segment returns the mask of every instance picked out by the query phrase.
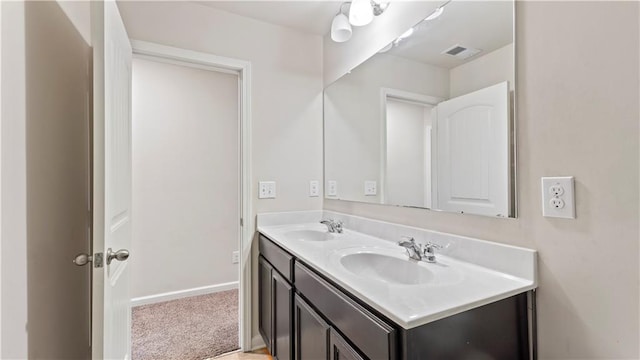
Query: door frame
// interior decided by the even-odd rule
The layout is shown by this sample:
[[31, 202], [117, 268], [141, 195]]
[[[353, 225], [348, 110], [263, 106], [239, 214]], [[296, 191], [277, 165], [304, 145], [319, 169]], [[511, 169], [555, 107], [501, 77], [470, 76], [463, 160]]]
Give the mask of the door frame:
[[251, 247], [253, 236], [253, 222], [251, 196], [251, 93], [251, 62], [230, 58], [138, 40], [130, 39], [134, 56], [160, 61], [216, 71], [237, 73], [239, 77], [239, 85], [240, 147], [239, 151], [240, 175], [241, 184], [239, 193], [240, 209], [238, 249], [240, 258], [239, 265], [239, 297], [239, 346], [241, 351], [251, 351], [252, 328], [251, 295]]
[[387, 149], [386, 131], [387, 127], [387, 99], [389, 98], [401, 101], [434, 107], [440, 102], [445, 100], [444, 98], [434, 96], [426, 95], [390, 88], [382, 87], [380, 90], [380, 162], [380, 175], [379, 173], [380, 183], [378, 187], [380, 198], [380, 204], [386, 204], [386, 175], [387, 163], [386, 159]]

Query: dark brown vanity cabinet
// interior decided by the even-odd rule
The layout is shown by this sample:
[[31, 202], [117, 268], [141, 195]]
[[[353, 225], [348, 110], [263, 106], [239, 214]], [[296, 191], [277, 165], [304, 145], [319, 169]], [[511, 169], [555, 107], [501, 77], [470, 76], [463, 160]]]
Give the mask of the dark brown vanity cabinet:
[[258, 319], [259, 323], [259, 329], [266, 346], [270, 353], [273, 353], [272, 332], [272, 292], [271, 279], [273, 267], [261, 256], [259, 258], [259, 267], [258, 271], [259, 277], [258, 285], [259, 291], [258, 297], [259, 303], [259, 315]]
[[294, 342], [295, 360], [324, 360], [328, 359], [330, 325], [302, 298], [296, 293], [294, 303]]
[[410, 329], [405, 329], [370, 307], [266, 238], [260, 235], [259, 277], [259, 329], [273, 357], [279, 360], [468, 360], [482, 359], [503, 360], [530, 360], [529, 323], [527, 293], [523, 293]]
[[366, 360], [361, 356], [360, 356], [354, 348], [350, 345], [334, 330], [330, 333], [330, 360]]
[[293, 360], [292, 332], [293, 328], [292, 308], [293, 302], [293, 287], [291, 283], [291, 269], [293, 262], [293, 257], [269, 241], [261, 237], [260, 242], [259, 271], [259, 330], [268, 349], [274, 359], [283, 360]]

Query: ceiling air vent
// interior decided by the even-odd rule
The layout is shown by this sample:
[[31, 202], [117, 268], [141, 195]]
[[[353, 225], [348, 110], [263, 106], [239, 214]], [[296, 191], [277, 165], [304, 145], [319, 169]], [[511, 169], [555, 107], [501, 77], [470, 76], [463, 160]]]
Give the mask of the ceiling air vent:
[[442, 54], [452, 56], [456, 58], [464, 60], [469, 58], [481, 52], [481, 49], [470, 48], [459, 45], [455, 45], [442, 52]]

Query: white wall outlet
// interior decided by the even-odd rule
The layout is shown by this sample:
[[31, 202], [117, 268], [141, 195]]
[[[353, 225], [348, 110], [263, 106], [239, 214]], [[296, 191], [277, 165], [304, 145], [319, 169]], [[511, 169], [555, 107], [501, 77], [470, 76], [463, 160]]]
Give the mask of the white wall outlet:
[[309, 196], [312, 197], [318, 197], [319, 195], [319, 181], [313, 180], [309, 182]]
[[377, 182], [375, 181], [365, 181], [364, 188], [364, 195], [367, 196], [375, 196], [377, 193]]
[[237, 251], [233, 251], [232, 254], [232, 263], [235, 264], [239, 262], [239, 252]]
[[574, 179], [571, 175], [567, 177], [542, 177], [542, 200], [543, 216], [548, 217], [564, 218], [575, 219], [574, 185]]
[[326, 192], [327, 196], [333, 196], [333, 197], [337, 196], [337, 181], [333, 180], [329, 180], [328, 182], [327, 180], [327, 188]]
[[259, 184], [259, 199], [275, 198], [276, 196], [276, 183], [273, 181], [260, 181]]

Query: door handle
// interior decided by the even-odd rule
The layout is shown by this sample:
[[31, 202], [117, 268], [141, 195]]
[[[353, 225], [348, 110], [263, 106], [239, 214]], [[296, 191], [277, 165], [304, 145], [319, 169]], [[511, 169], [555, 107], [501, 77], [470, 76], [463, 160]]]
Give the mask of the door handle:
[[85, 253], [80, 253], [73, 259], [73, 263], [78, 266], [83, 266], [87, 264], [88, 263], [93, 261], [93, 256], [89, 255]]
[[129, 251], [125, 249], [121, 249], [115, 252], [114, 253], [110, 247], [107, 251], [107, 265], [109, 265], [114, 259], [118, 261], [124, 261], [128, 259], [129, 257]]

